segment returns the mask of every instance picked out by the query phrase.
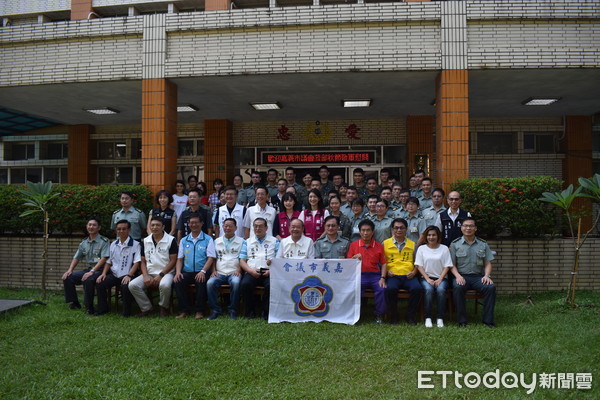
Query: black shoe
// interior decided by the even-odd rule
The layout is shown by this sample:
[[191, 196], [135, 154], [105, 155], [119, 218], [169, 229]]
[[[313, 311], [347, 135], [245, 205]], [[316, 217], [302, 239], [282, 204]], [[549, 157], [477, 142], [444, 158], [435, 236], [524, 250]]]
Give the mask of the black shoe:
[[89, 315], [95, 315], [95, 310], [93, 309], [87, 309], [86, 312]]
[[493, 323], [483, 323], [490, 328], [496, 328], [495, 324]]
[[416, 324], [416, 321], [415, 323], [414, 319], [407, 319], [406, 321], [408, 325], [413, 326], [417, 325]]
[[233, 311], [229, 312], [229, 318], [233, 320], [236, 320], [237, 318], [237, 313]]
[[214, 320], [218, 318], [220, 314], [215, 312], [212, 312], [210, 316], [206, 319], [210, 320]]
[[107, 314], [107, 312], [97, 312], [99, 311], [96, 312], [92, 315], [97, 316], [101, 316]]
[[459, 327], [467, 327], [467, 323], [465, 322], [461, 322], [460, 324], [459, 322]]
[[81, 307], [80, 303], [72, 303], [69, 305], [69, 309], [73, 310], [77, 309], [81, 309]]
[[250, 313], [246, 313], [245, 316], [246, 319], [254, 319], [255, 317], [255, 313], [253, 312], [248, 312]]

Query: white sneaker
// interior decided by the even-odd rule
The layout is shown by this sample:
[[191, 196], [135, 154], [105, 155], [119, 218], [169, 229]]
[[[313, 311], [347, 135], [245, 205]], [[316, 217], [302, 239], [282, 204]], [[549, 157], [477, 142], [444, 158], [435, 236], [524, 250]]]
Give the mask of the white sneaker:
[[432, 322], [431, 318], [426, 318], [425, 322], [425, 326], [428, 328], [430, 328], [434, 325], [432, 325]]
[[444, 327], [443, 319], [437, 319], [437, 327], [440, 328]]

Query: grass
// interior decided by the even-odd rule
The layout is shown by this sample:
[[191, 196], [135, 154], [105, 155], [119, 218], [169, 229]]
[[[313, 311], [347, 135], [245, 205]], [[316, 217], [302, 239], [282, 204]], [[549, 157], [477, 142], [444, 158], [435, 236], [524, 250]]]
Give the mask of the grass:
[[[499, 297], [496, 309], [497, 329], [493, 330], [475, 322], [480, 316], [471, 315], [472, 323], [465, 329], [449, 323], [444, 329], [390, 325], [377, 326], [367, 322], [349, 326], [328, 323], [268, 324], [261, 320], [230, 320], [222, 317], [214, 321], [170, 318], [124, 319], [115, 314], [93, 317], [67, 308], [60, 293], [54, 293], [47, 306], [32, 305], [0, 315], [0, 399], [310, 399], [520, 399], [527, 396], [525, 389], [456, 388], [452, 379], [444, 390], [440, 376], [433, 376], [434, 389], [417, 389], [418, 370], [476, 372], [481, 376], [492, 371], [524, 373], [529, 383], [532, 373], [593, 373], [592, 390], [537, 388], [531, 397], [539, 399], [600, 398], [600, 293], [578, 292], [579, 309], [569, 309], [560, 305], [565, 293], [551, 292], [533, 295], [535, 306], [520, 305], [527, 296]], [[0, 298], [39, 298], [38, 292], [29, 290], [0, 289]], [[370, 321], [371, 313], [368, 309], [363, 320]]]

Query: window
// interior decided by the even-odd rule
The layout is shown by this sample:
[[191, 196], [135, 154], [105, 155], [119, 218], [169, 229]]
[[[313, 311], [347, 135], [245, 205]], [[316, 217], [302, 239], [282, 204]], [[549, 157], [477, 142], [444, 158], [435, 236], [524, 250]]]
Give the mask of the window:
[[27, 168], [26, 171], [26, 175], [27, 181], [33, 182], [34, 183], [38, 183], [42, 182], [42, 168]]
[[134, 184], [137, 183], [133, 181], [135, 167], [99, 167], [98, 170], [98, 178], [99, 184]]
[[592, 152], [596, 153], [600, 153], [600, 130], [594, 130], [592, 133]]
[[5, 147], [4, 160], [24, 160], [35, 159], [35, 143], [6, 143]]
[[405, 153], [405, 146], [383, 146], [383, 162], [386, 164], [402, 164], [404, 159]]
[[142, 144], [141, 139], [131, 139], [131, 158], [134, 159], [141, 159], [142, 157]]
[[8, 169], [0, 169], [0, 184], [8, 184]]
[[182, 139], [178, 141], [178, 157], [203, 156], [204, 152], [203, 140], [198, 140], [189, 138], [191, 139]]
[[514, 132], [477, 132], [477, 154], [508, 154], [515, 153], [515, 138], [516, 136]]
[[556, 147], [555, 147], [557, 135], [556, 133], [529, 133], [525, 132], [523, 136], [523, 152], [526, 153], [551, 154], [556, 153]]
[[64, 159], [68, 159], [67, 144], [68, 143], [49, 142], [40, 142], [40, 159], [45, 160]]
[[52, 181], [54, 183], [60, 183], [64, 184], [67, 183], [67, 168], [61, 167], [63, 168], [57, 167], [44, 167], [44, 182]]
[[26, 169], [24, 168], [15, 168], [10, 170], [11, 185], [12, 184], [25, 184], [26, 178]]
[[123, 159], [127, 157], [127, 143], [124, 141], [120, 141], [116, 142], [98, 142], [98, 159]]

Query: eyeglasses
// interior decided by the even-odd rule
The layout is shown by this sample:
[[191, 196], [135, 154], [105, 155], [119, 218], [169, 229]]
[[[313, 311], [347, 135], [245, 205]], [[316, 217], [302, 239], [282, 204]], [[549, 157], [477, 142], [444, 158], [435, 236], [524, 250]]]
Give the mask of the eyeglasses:
[[405, 230], [408, 228], [404, 226], [395, 226], [391, 228], [394, 230]]
[[461, 201], [461, 199], [459, 198], [448, 198], [448, 201]]

